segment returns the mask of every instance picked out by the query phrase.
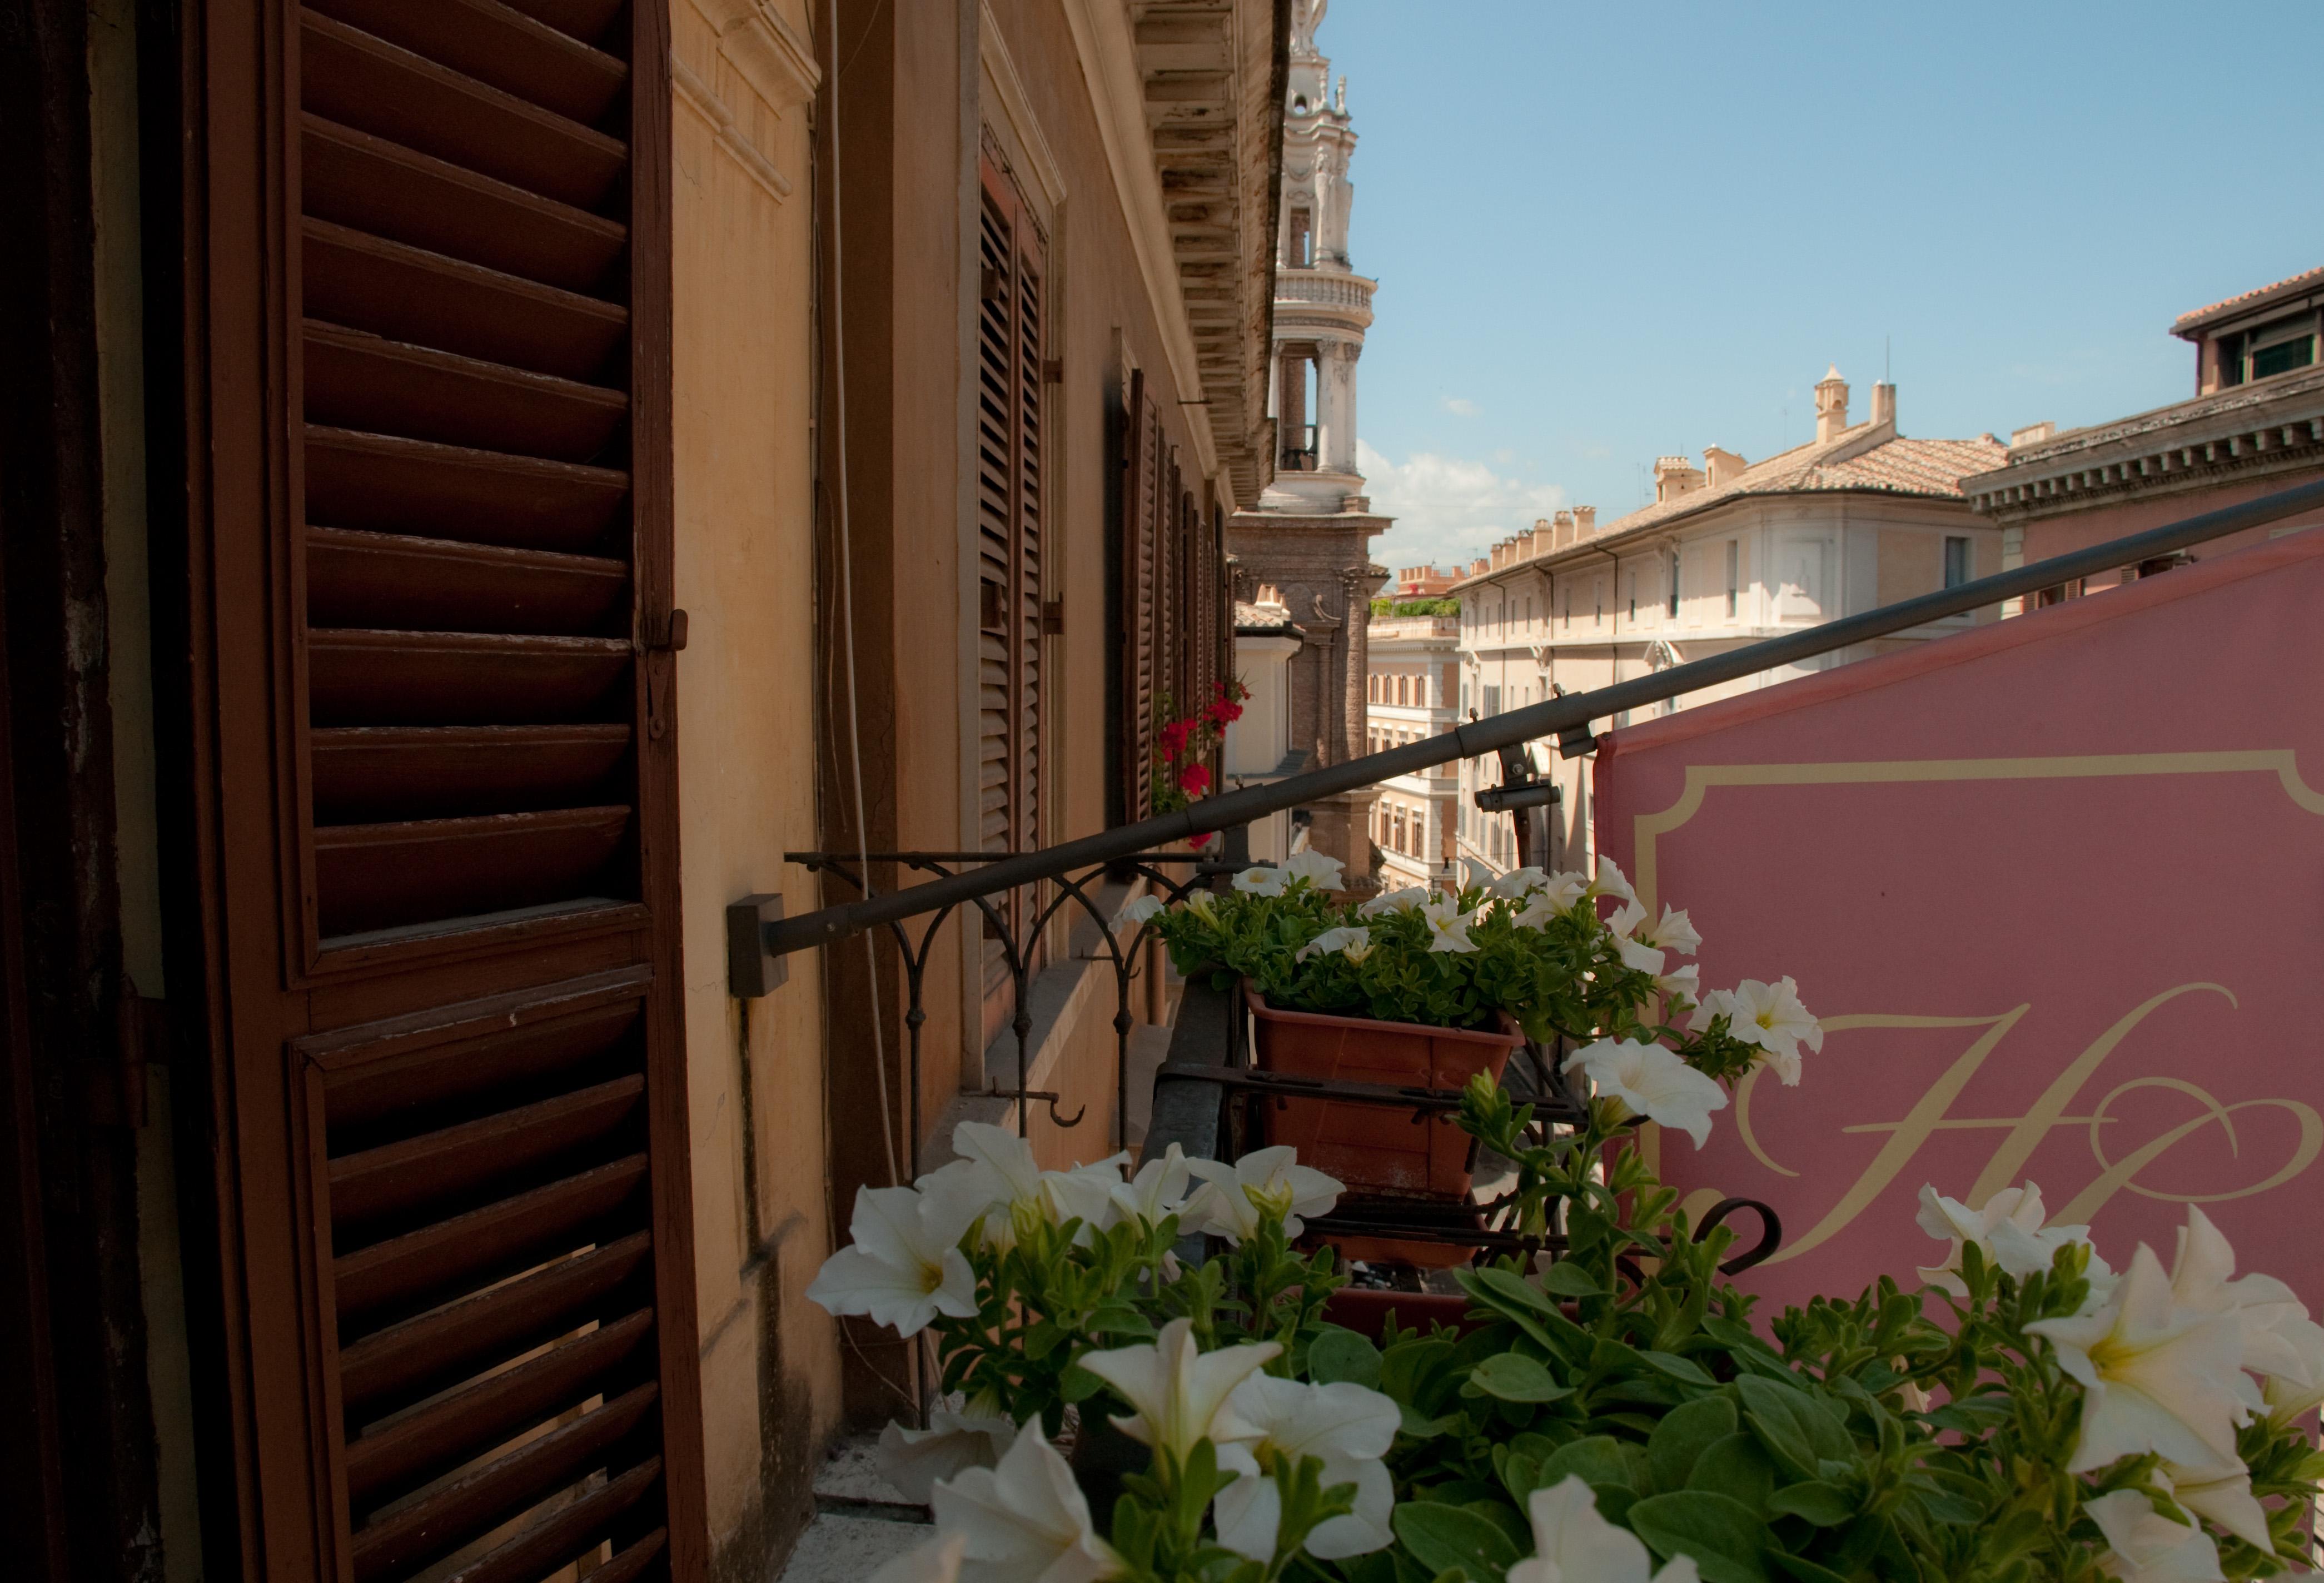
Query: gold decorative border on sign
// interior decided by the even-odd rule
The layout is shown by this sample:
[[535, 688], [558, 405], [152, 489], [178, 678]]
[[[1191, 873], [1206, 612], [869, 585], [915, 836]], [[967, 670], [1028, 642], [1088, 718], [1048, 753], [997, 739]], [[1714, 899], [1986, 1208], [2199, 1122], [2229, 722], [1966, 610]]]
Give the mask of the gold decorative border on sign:
[[2299, 773], [2293, 749], [2204, 752], [2167, 752], [2078, 756], [1773, 764], [1689, 765], [1679, 799], [1660, 813], [1634, 815], [1634, 882], [1641, 901], [1651, 911], [1659, 907], [1657, 839], [1686, 824], [1699, 812], [1711, 787], [2081, 778], [2189, 774], [2274, 773], [2292, 803], [2308, 812], [2324, 816], [2324, 795], [2307, 786]]

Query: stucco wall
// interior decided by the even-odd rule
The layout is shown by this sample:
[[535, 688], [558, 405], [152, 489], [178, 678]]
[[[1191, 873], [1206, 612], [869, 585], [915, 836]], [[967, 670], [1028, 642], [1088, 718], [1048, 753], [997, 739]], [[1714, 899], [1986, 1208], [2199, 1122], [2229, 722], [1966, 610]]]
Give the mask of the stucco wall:
[[[839, 1411], [835, 1329], [800, 1293], [828, 1250], [821, 1110], [820, 981], [813, 958], [793, 959], [786, 985], [748, 1005], [728, 994], [723, 907], [754, 892], [782, 893], [791, 912], [816, 906], [815, 888], [782, 853], [815, 844], [816, 814], [811, 758], [814, 613], [810, 471], [811, 190], [804, 84], [770, 74], [731, 33], [722, 51], [719, 27], [734, 7], [682, 0], [671, 9], [678, 89], [673, 105], [675, 600], [690, 615], [689, 646], [678, 658], [683, 938], [708, 1516], [721, 1575], [755, 1577], [812, 1515], [810, 1482]], [[807, 37], [804, 0], [788, 0], [786, 20]]]

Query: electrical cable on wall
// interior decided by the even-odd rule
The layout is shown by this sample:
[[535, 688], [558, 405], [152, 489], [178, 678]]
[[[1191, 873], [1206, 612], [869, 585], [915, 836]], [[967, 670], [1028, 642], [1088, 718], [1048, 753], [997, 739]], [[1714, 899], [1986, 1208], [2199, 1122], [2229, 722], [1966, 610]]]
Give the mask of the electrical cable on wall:
[[[841, 639], [845, 662], [847, 721], [860, 873], [868, 896], [871, 883], [868, 830], [861, 752], [853, 602], [844, 369], [843, 242], [841, 218], [842, 187], [839, 111], [839, 62], [836, 0], [827, 0], [827, 23], [831, 35], [833, 65], [829, 109], [832, 256], [832, 326], [835, 443], [837, 464], [835, 517], [839, 548]], [[883, 1029], [880, 1008], [875, 931], [862, 932], [867, 967], [867, 996], [873, 1042], [881, 1138], [890, 1185], [902, 1185], [899, 1155], [890, 1122], [891, 1103], [885, 1063]]]

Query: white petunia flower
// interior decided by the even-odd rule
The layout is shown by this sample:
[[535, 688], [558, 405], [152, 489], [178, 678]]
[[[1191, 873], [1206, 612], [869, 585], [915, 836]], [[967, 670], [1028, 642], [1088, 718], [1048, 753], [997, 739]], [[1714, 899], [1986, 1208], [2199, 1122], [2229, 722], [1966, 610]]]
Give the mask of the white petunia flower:
[[953, 1195], [924, 1193], [914, 1188], [859, 1188], [851, 1225], [852, 1244], [827, 1258], [805, 1294], [835, 1315], [864, 1315], [908, 1337], [920, 1332], [939, 1314], [964, 1319], [977, 1312], [974, 1271], [956, 1244], [982, 1210]]
[[1279, 897], [1285, 893], [1287, 877], [1283, 870], [1268, 865], [1259, 865], [1237, 872], [1232, 881], [1232, 888], [1240, 892], [1264, 897]]
[[2110, 1548], [2099, 1565], [2126, 1583], [2224, 1583], [2214, 1541], [2198, 1526], [2190, 1527], [2155, 1512], [2144, 1493], [2124, 1488], [2083, 1503], [2084, 1510], [2098, 1523]]
[[1189, 892], [1185, 903], [1186, 910], [1208, 924], [1215, 920], [1215, 897], [1210, 890], [1204, 889]]
[[1696, 1003], [1701, 998], [1699, 964], [1691, 963], [1658, 976], [1654, 982], [1655, 990], [1672, 1000]]
[[1183, 1210], [1192, 1175], [1181, 1144], [1173, 1141], [1162, 1157], [1146, 1159], [1130, 1182], [1114, 1183], [1110, 1192], [1120, 1214], [1151, 1227]]
[[1087, 1502], [1065, 1459], [1046, 1441], [1037, 1419], [1027, 1423], [994, 1468], [971, 1468], [933, 1487], [932, 1501], [939, 1538], [963, 1541], [960, 1583], [1094, 1583], [1123, 1573], [1121, 1559], [1095, 1533]]
[[1076, 1164], [1066, 1172], [1043, 1172], [1040, 1178], [1044, 1202], [1050, 1219], [1056, 1223], [1075, 1219], [1083, 1222], [1075, 1242], [1086, 1246], [1095, 1233], [1110, 1229], [1120, 1221], [1120, 1212], [1113, 1197], [1114, 1191], [1124, 1185], [1122, 1173], [1131, 1156], [1123, 1151], [1089, 1165]]
[[890, 1560], [869, 1576], [866, 1583], [958, 1583], [963, 1572], [965, 1536], [956, 1534], [931, 1539]]
[[1361, 904], [1358, 909], [1360, 916], [1375, 916], [1388, 913], [1398, 913], [1409, 910], [1428, 901], [1434, 892], [1425, 887], [1406, 887], [1378, 896]]
[[1611, 897], [1625, 902], [1636, 902], [1636, 892], [1618, 866], [1609, 858], [1600, 857], [1598, 861], [1596, 878], [1590, 881], [1583, 894], [1592, 897]]
[[[2039, 1187], [2029, 1181], [2024, 1186], [1999, 1189], [1977, 1210], [1936, 1192], [1932, 1184], [1923, 1184], [1916, 1222], [1931, 1238], [1951, 1243], [1948, 1257], [1938, 1265], [1918, 1268], [1920, 1279], [1959, 1298], [1967, 1297], [1967, 1288], [1959, 1275], [1966, 1244], [1974, 1243], [2006, 1274], [2020, 1281], [2051, 1269], [2056, 1249], [2070, 1243], [2089, 1243], [2087, 1225], [2043, 1226], [2045, 1210]], [[2093, 1283], [2110, 1281], [2111, 1271], [2093, 1250], [2088, 1268]]]
[[1311, 1455], [1323, 1460], [1322, 1486], [1355, 1484], [1353, 1510], [1316, 1525], [1305, 1542], [1305, 1552], [1321, 1560], [1339, 1560], [1380, 1550], [1394, 1541], [1388, 1520], [1394, 1504], [1393, 1481], [1383, 1462], [1400, 1424], [1399, 1409], [1391, 1398], [1351, 1381], [1313, 1385], [1256, 1373], [1244, 1379], [1229, 1396], [1230, 1407], [1260, 1433], [1257, 1440], [1223, 1447], [1219, 1466], [1241, 1476], [1218, 1494], [1214, 1509], [1219, 1542], [1250, 1560], [1272, 1560], [1280, 1524], [1280, 1491], [1262, 1468], [1277, 1457], [1292, 1460]]
[[1292, 855], [1285, 863], [1282, 871], [1287, 880], [1306, 879], [1316, 889], [1335, 890], [1342, 888], [1344, 867], [1341, 861], [1310, 848]]
[[1301, 1215], [1327, 1213], [1336, 1203], [1343, 1184], [1323, 1173], [1297, 1164], [1294, 1147], [1276, 1145], [1247, 1154], [1231, 1165], [1211, 1160], [1188, 1159], [1188, 1169], [1204, 1183], [1186, 1203], [1185, 1218], [1197, 1230], [1238, 1243], [1256, 1234], [1263, 1218], [1281, 1217], [1286, 1236], [1294, 1238], [1305, 1229]]
[[1334, 953], [1344, 954], [1351, 962], [1360, 963], [1372, 952], [1370, 929], [1359, 926], [1342, 926], [1324, 931], [1295, 952], [1295, 962], [1305, 961], [1312, 956]]
[[1686, 1063], [1670, 1049], [1658, 1044], [1607, 1039], [1588, 1045], [1569, 1055], [1563, 1069], [1566, 1073], [1586, 1072], [1599, 1096], [1618, 1100], [1628, 1111], [1686, 1132], [1700, 1149], [1706, 1142], [1711, 1129], [1710, 1112], [1726, 1107], [1728, 1096], [1716, 1081]]
[[1730, 1031], [1736, 1038], [1777, 1054], [1794, 1056], [1803, 1043], [1811, 1051], [1821, 1052], [1823, 1039], [1821, 1026], [1799, 1000], [1794, 980], [1788, 975], [1775, 985], [1747, 979], [1730, 991], [1715, 990], [1706, 995], [1689, 1026], [1691, 1032], [1707, 1027], [1714, 1016], [1723, 1014], [1730, 1018]]
[[1667, 954], [1660, 949], [1618, 932], [1612, 937], [1617, 955], [1626, 968], [1652, 976], [1661, 976]]
[[952, 1477], [970, 1468], [994, 1468], [1017, 1439], [1018, 1427], [1010, 1418], [965, 1415], [938, 1408], [930, 1414], [930, 1428], [918, 1431], [891, 1421], [878, 1437], [881, 1476], [914, 1503], [927, 1504], [934, 1483]]
[[1167, 910], [1167, 906], [1159, 897], [1148, 893], [1140, 896], [1130, 903], [1123, 912], [1124, 917], [1132, 925], [1143, 925], [1160, 916]]
[[1471, 916], [1461, 908], [1457, 898], [1447, 897], [1424, 904], [1419, 910], [1428, 928], [1431, 951], [1460, 953], [1471, 953], [1477, 949], [1470, 938]]
[[[2172, 1297], [2179, 1304], [2208, 1312], [2235, 1312], [2243, 1339], [2242, 1367], [2294, 1392], [2324, 1394], [2324, 1329], [2310, 1319], [2308, 1310], [2286, 1284], [2274, 1277], [2255, 1274], [2230, 1280], [2235, 1267], [2234, 1250], [2212, 1221], [2196, 1206], [2190, 1204], [2187, 1225], [2181, 1229], [2172, 1275]], [[2273, 1405], [2256, 1391], [2246, 1391], [2246, 1406]]]
[[2249, 1469], [2238, 1463], [2197, 1469], [2166, 1462], [2153, 1477], [2184, 1508], [2213, 1522], [2225, 1531], [2246, 1540], [2264, 1553], [2273, 1553], [2273, 1541], [2268, 1530], [2267, 1513], [2251, 1491]]
[[1540, 867], [1529, 865], [1512, 870], [1493, 879], [1485, 888], [1494, 896], [1512, 899], [1521, 899], [1532, 891], [1545, 887], [1549, 881], [1549, 876]]
[[1594, 1490], [1577, 1474], [1570, 1474], [1557, 1486], [1533, 1491], [1526, 1506], [1535, 1538], [1536, 1554], [1508, 1568], [1506, 1583], [1698, 1583], [1698, 1569], [1692, 1557], [1677, 1555], [1657, 1572], [1652, 1569], [1650, 1553], [1637, 1535], [1608, 1521], [1596, 1509]]
[[1476, 859], [1463, 857], [1460, 859], [1467, 877], [1468, 888], [1490, 889], [1497, 877], [1490, 866]]
[[1166, 1323], [1155, 1342], [1083, 1355], [1078, 1365], [1104, 1381], [1135, 1410], [1130, 1417], [1114, 1416], [1112, 1423], [1135, 1440], [1183, 1459], [1196, 1442], [1208, 1439], [1215, 1447], [1259, 1439], [1263, 1430], [1243, 1420], [1230, 1401], [1235, 1387], [1282, 1351], [1277, 1342], [1252, 1343], [1202, 1353], [1193, 1337], [1191, 1321], [1183, 1317]]
[[1686, 911], [1674, 909], [1665, 904], [1660, 918], [1649, 926], [1641, 928], [1635, 926], [1624, 931], [1650, 945], [1683, 955], [1693, 955], [1701, 947], [1702, 938], [1692, 925]]
[[2240, 1325], [2235, 1312], [2208, 1312], [2175, 1302], [2168, 1278], [2150, 1247], [2141, 1245], [2108, 1302], [2081, 1315], [2029, 1322], [2025, 1330], [2051, 1340], [2061, 1368], [2086, 1387], [2079, 1440], [2066, 1470], [2081, 1473], [2150, 1450], [2174, 1462], [2200, 1467], [2236, 1461], [2236, 1428], [2248, 1415], [2242, 1391]]

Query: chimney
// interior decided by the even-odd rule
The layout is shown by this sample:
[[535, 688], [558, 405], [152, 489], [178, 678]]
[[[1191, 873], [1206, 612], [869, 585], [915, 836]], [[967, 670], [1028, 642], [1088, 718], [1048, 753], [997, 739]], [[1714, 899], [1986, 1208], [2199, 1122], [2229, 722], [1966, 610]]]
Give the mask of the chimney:
[[1512, 560], [1530, 559], [1536, 552], [1535, 529], [1528, 529], [1515, 536]]
[[1719, 489], [1738, 476], [1748, 465], [1743, 456], [1715, 446], [1706, 447], [1703, 456], [1708, 488]]
[[1597, 510], [1593, 505], [1573, 508], [1573, 515], [1576, 526], [1577, 538], [1585, 538], [1595, 533]]
[[1870, 420], [1875, 425], [1886, 424], [1893, 428], [1896, 417], [1896, 388], [1893, 382], [1884, 381], [1876, 383], [1873, 388]]
[[1654, 466], [1655, 499], [1657, 504], [1675, 500], [1703, 486], [1703, 474], [1693, 467], [1683, 456], [1657, 457]]
[[1505, 540], [1495, 544], [1490, 548], [1489, 557], [1491, 568], [1498, 569], [1506, 564], [1511, 541]]
[[1559, 510], [1554, 513], [1552, 543], [1555, 548], [1562, 549], [1571, 545], [1574, 540], [1573, 513], [1569, 510]]
[[1839, 375], [1835, 365], [1830, 365], [1827, 376], [1814, 386], [1816, 421], [1816, 442], [1824, 444], [1838, 437], [1848, 427], [1849, 386]]
[[2013, 430], [2008, 445], [2012, 450], [2038, 445], [2051, 438], [2056, 431], [2054, 422], [2046, 420]]
[[1480, 557], [1471, 563], [1470, 573], [1471, 576], [1482, 575], [1491, 568], [1488, 559]]

